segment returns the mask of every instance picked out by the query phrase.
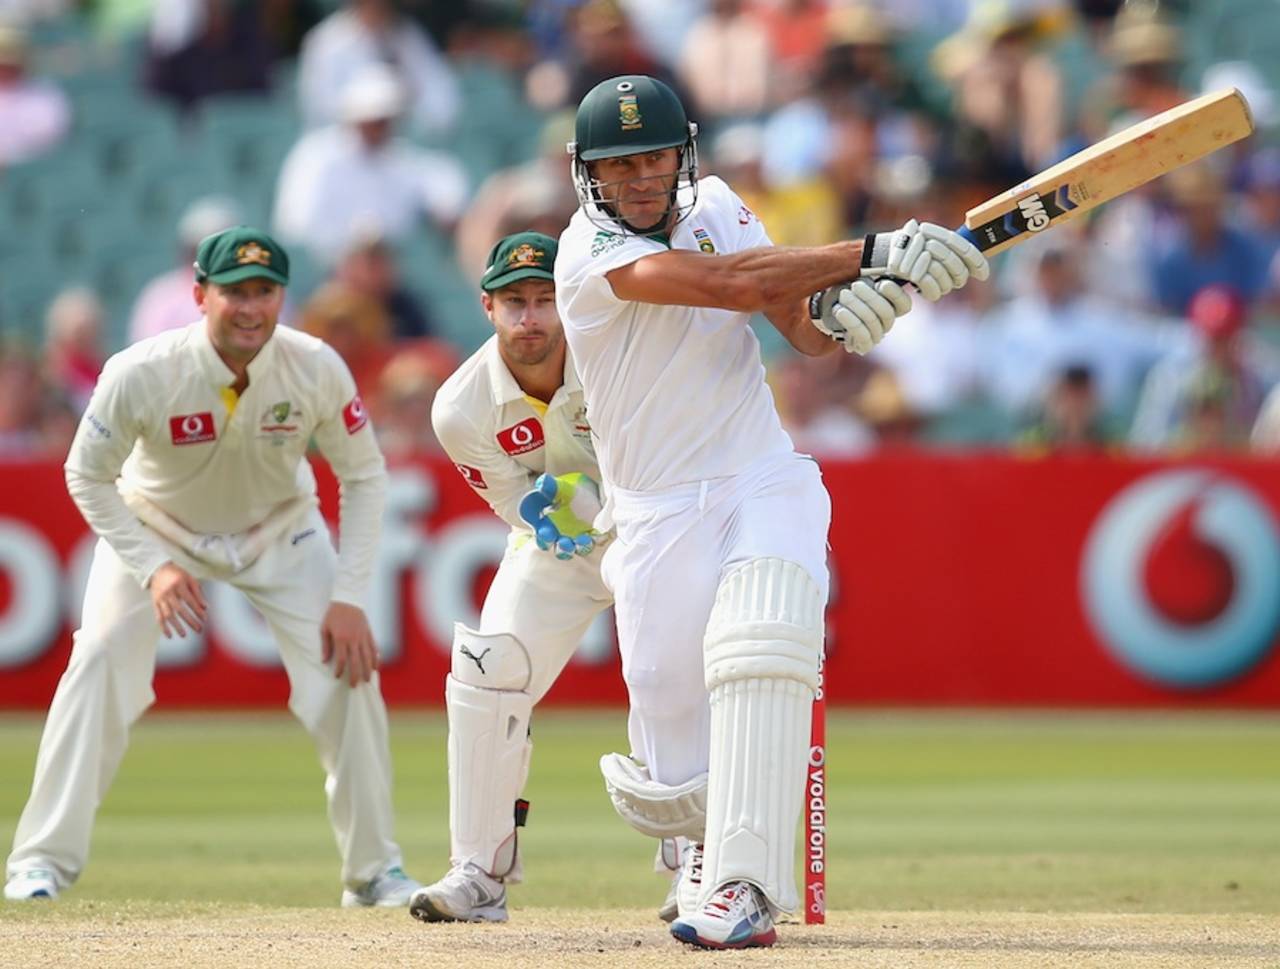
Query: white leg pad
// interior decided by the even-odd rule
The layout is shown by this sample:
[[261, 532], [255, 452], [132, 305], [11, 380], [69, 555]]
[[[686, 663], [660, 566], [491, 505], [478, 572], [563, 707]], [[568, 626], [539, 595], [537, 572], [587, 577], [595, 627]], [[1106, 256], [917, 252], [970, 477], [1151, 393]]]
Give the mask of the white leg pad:
[[640, 833], [661, 839], [682, 836], [696, 841], [702, 838], [705, 826], [707, 775], [702, 773], [679, 785], [669, 786], [652, 780], [646, 767], [630, 757], [612, 752], [601, 757], [600, 767], [610, 799], [619, 815]]
[[811, 713], [824, 634], [824, 598], [816, 581], [797, 564], [777, 558], [756, 558], [733, 568], [720, 583], [704, 641], [706, 682], [711, 702], [710, 758], [704, 867], [699, 904], [704, 904], [719, 885], [744, 879], [758, 886], [775, 909], [791, 913], [799, 904], [794, 872], [796, 827], [803, 806]]
[[459, 624], [455, 627], [452, 672], [445, 682], [449, 728], [448, 754], [450, 794], [451, 862], [455, 864], [471, 861], [496, 878], [512, 883], [521, 880], [514, 815], [515, 803], [527, 780], [532, 746], [528, 738], [532, 701], [527, 689], [531, 671], [527, 652], [516, 638], [507, 634], [482, 635]]

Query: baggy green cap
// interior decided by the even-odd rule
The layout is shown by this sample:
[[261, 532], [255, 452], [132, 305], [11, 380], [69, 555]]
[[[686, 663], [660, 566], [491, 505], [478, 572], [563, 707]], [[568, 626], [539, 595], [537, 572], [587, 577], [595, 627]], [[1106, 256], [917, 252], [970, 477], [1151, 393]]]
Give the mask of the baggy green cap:
[[491, 250], [481, 282], [481, 289], [489, 292], [521, 280], [532, 278], [554, 281], [553, 269], [558, 247], [557, 240], [544, 234], [531, 231], [524, 231], [503, 238]]
[[289, 280], [289, 259], [283, 248], [267, 233], [249, 226], [237, 225], [205, 237], [199, 244], [196, 255], [195, 270], [197, 282], [212, 282], [220, 284], [229, 284], [252, 278], [265, 278], [286, 286]]

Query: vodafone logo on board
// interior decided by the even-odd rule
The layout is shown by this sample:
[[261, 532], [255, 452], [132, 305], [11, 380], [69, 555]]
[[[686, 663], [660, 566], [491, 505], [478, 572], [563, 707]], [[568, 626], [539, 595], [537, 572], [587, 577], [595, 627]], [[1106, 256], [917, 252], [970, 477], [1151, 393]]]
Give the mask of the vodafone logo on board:
[[194, 414], [169, 417], [169, 422], [172, 444], [178, 446], [208, 442], [216, 439], [216, 431], [211, 411]]
[[543, 430], [539, 421], [535, 418], [527, 418], [510, 427], [498, 432], [496, 436], [497, 441], [506, 453], [513, 456], [526, 453], [542, 447], [545, 443]]
[[1178, 469], [1147, 474], [1116, 495], [1091, 527], [1081, 564], [1081, 589], [1087, 616], [1103, 645], [1119, 662], [1149, 681], [1179, 689], [1204, 689], [1234, 680], [1256, 666], [1274, 647], [1280, 623], [1280, 530], [1270, 509], [1247, 484], [1224, 473], [1202, 469]]

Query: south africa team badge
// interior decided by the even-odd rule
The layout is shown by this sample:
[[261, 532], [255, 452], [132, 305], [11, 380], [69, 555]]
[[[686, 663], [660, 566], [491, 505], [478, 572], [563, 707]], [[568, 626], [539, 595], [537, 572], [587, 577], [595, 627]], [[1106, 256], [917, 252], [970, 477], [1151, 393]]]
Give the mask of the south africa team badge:
[[636, 94], [620, 94], [619, 99], [619, 109], [621, 129], [625, 131], [641, 129], [644, 124], [638, 106]]

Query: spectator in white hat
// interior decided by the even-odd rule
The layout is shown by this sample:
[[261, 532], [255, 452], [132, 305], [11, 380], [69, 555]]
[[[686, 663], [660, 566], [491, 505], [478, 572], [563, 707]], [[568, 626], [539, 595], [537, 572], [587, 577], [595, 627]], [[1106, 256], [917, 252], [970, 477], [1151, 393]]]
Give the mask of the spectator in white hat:
[[447, 129], [454, 121], [461, 101], [454, 73], [430, 37], [418, 26], [398, 13], [392, 0], [347, 0], [341, 8], [319, 23], [303, 40], [299, 60], [298, 87], [301, 111], [305, 122], [312, 127], [337, 121], [350, 83], [370, 67], [382, 64], [392, 68], [405, 87], [405, 111], [415, 126], [425, 132]]
[[457, 160], [445, 152], [424, 150], [395, 135], [395, 126], [405, 107], [404, 90], [395, 72], [384, 65], [372, 65], [353, 77], [342, 93], [339, 122], [304, 134], [291, 149], [282, 166], [277, 185], [273, 226], [283, 242], [301, 248], [329, 267], [361, 237], [375, 231], [391, 243], [404, 239], [426, 219], [451, 232], [468, 198], [467, 175]]

